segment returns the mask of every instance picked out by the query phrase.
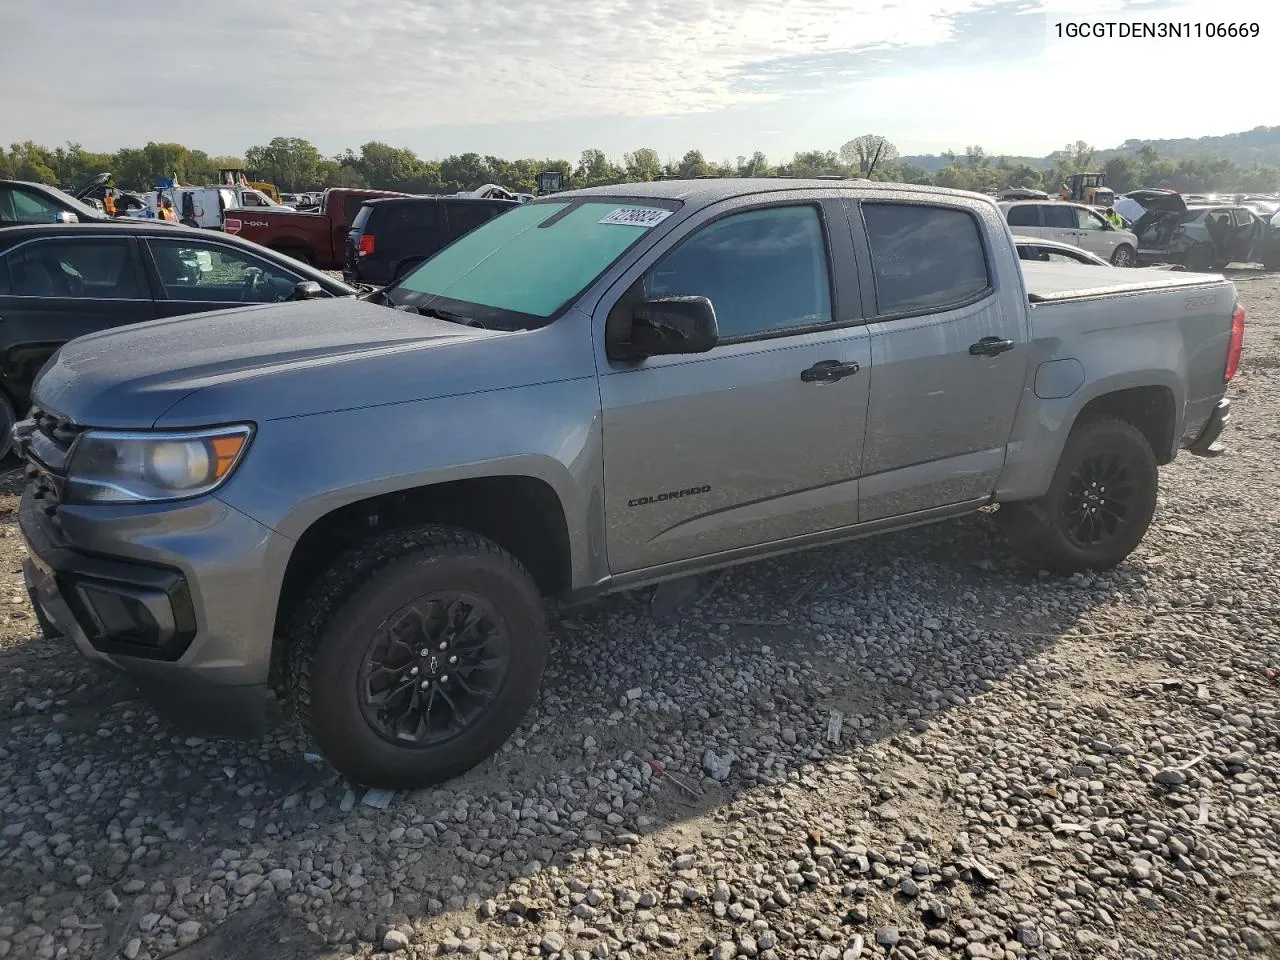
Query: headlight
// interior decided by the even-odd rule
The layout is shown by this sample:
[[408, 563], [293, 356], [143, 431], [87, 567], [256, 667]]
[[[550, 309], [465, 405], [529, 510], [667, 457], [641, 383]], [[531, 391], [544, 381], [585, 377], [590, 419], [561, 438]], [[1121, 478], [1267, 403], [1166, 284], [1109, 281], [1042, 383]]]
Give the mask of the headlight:
[[247, 449], [252, 433], [249, 424], [203, 430], [176, 432], [117, 432], [89, 430], [76, 440], [71, 456], [64, 498], [67, 502], [90, 503], [129, 503], [174, 500], [202, 495], [218, 487], [229, 477]]

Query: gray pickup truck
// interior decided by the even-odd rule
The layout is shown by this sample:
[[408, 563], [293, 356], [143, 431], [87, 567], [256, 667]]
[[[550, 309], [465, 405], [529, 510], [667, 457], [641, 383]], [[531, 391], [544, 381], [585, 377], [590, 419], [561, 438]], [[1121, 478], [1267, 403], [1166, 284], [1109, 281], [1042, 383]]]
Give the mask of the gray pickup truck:
[[1232, 285], [1221, 277], [1019, 262], [1007, 225], [992, 200], [968, 193], [865, 182], [725, 180], [622, 185], [565, 193], [514, 208], [449, 246], [397, 284], [360, 299], [314, 299], [141, 324], [86, 336], [63, 347], [34, 384], [34, 414], [13, 431], [28, 468], [19, 521], [30, 551], [24, 572], [44, 630], [70, 638], [85, 656], [129, 672], [168, 709], [211, 729], [247, 734], [269, 722], [281, 701], [337, 769], [359, 783], [399, 789], [439, 782], [474, 765], [504, 743], [536, 697], [549, 645], [543, 597], [574, 601], [757, 558], [963, 515], [992, 503], [1011, 541], [1043, 567], [1064, 573], [1113, 567], [1143, 538], [1157, 501], [1157, 470], [1182, 448], [1209, 456], [1227, 420], [1226, 387], [1238, 364], [1245, 322]]

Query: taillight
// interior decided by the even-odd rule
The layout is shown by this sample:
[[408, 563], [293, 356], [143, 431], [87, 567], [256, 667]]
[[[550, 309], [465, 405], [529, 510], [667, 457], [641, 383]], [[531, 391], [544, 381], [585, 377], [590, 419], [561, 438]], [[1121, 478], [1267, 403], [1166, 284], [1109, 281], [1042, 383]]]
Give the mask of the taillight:
[[223, 228], [225, 232], [231, 234], [238, 234], [242, 228], [242, 224], [241, 220], [232, 218], [225, 218]]
[[375, 247], [375, 237], [371, 234], [366, 233], [360, 235], [358, 243], [358, 256], [366, 256], [374, 253]]
[[1238, 371], [1241, 358], [1244, 334], [1245, 320], [1245, 310], [1241, 305], [1237, 304], [1232, 316], [1232, 324], [1224, 375], [1224, 382], [1230, 381]]

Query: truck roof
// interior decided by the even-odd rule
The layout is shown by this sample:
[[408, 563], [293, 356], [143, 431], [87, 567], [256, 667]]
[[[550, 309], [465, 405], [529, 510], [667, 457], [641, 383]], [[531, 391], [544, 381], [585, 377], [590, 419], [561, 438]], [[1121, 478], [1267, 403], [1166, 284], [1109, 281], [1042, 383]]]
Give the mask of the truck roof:
[[991, 197], [979, 193], [929, 186], [857, 179], [843, 180], [775, 178], [708, 178], [700, 179], [641, 182], [592, 187], [556, 193], [539, 199], [552, 202], [566, 198], [590, 197], [649, 198], [679, 201], [696, 206], [703, 206], [740, 196], [791, 191], [821, 191], [835, 195], [864, 192], [887, 193], [902, 192], [923, 193], [944, 198], [964, 197], [994, 203]]

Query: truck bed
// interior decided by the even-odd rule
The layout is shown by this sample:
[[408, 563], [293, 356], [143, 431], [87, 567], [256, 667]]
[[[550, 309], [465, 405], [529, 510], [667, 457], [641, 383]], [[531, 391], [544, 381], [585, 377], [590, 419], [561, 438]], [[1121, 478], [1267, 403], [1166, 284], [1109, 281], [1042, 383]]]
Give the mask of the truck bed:
[[1140, 269], [1121, 269], [1113, 267], [1021, 261], [1028, 298], [1032, 303], [1051, 302], [1161, 291], [1225, 283], [1222, 275]]

